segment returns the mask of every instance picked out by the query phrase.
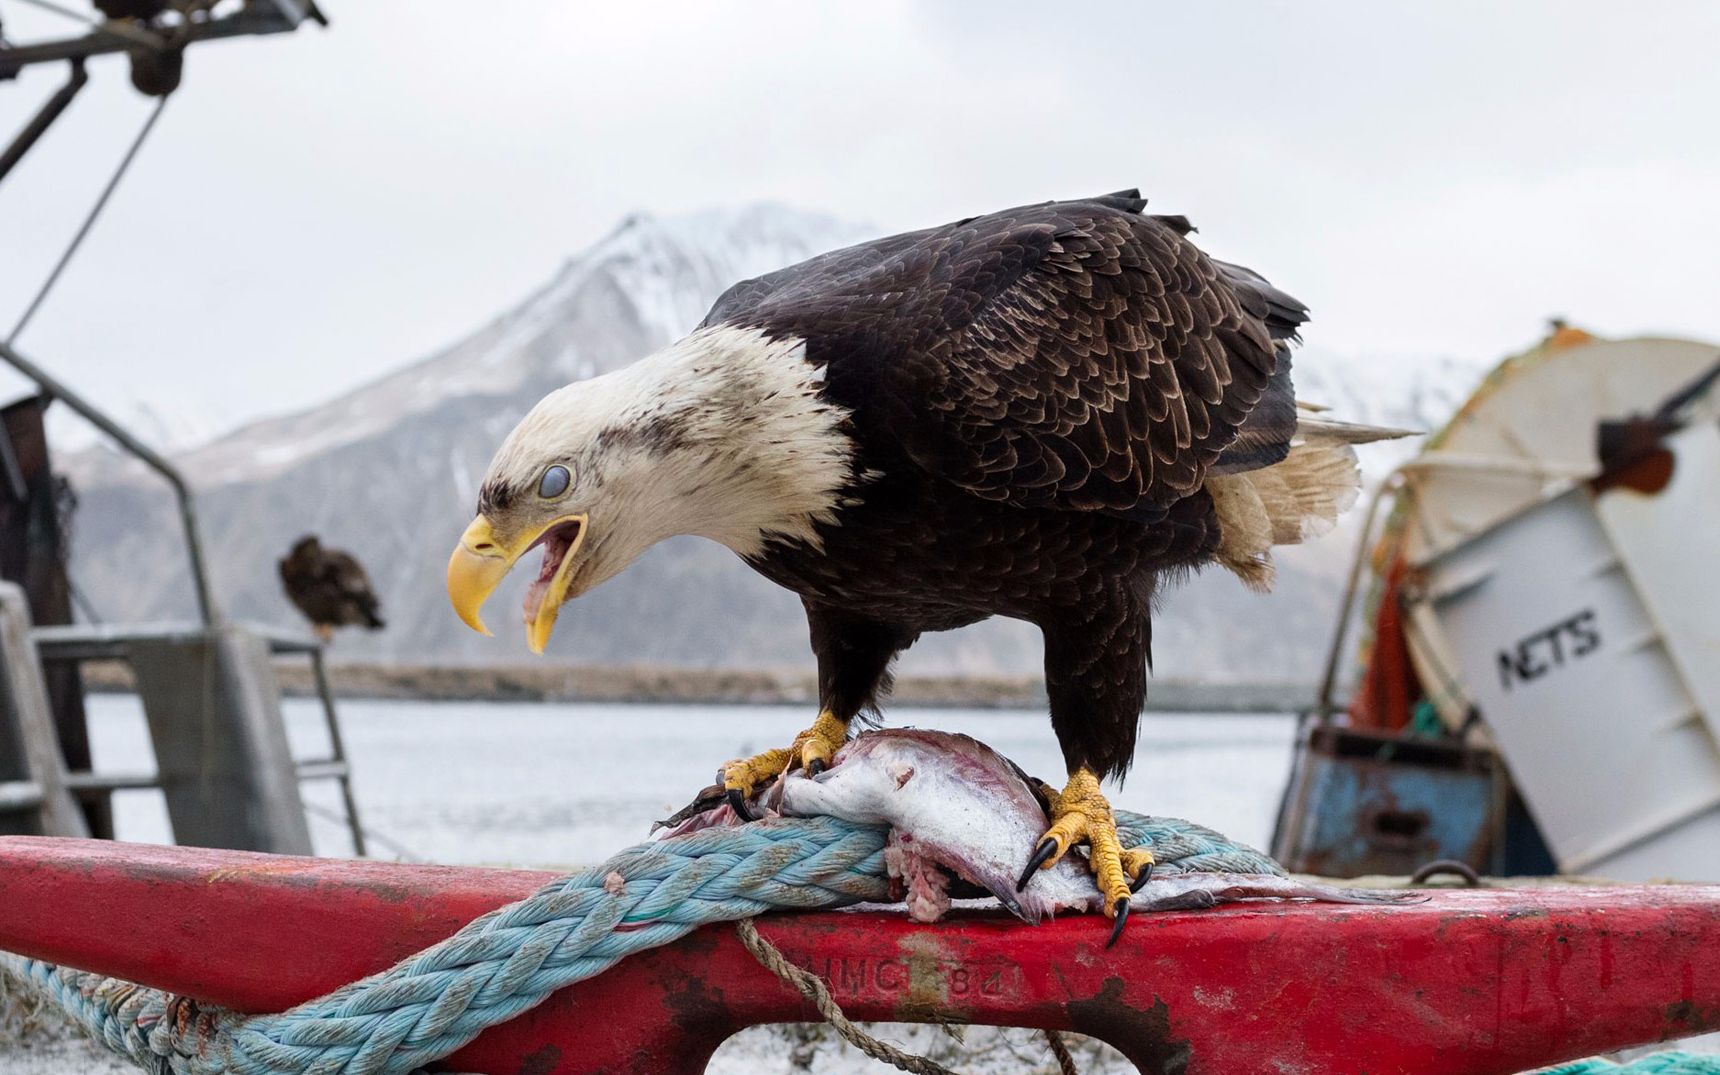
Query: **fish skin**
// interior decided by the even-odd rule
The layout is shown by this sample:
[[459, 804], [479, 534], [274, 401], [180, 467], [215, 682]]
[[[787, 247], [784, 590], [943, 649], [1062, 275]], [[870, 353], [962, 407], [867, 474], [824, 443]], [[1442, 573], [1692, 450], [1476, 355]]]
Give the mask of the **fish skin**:
[[[791, 773], [780, 785], [781, 812], [788, 816], [835, 816], [855, 823], [889, 825], [902, 849], [931, 861], [986, 889], [1022, 920], [1035, 923], [1062, 910], [1099, 911], [1103, 900], [1082, 858], [1067, 856], [1050, 869], [1037, 871], [1020, 894], [1014, 888], [1048, 822], [1044, 807], [1019, 770], [994, 750], [965, 735], [927, 730], [894, 729], [861, 734], [836, 753], [832, 767], [814, 777]], [[1212, 907], [1220, 903], [1262, 899], [1295, 899], [1378, 904], [1420, 899], [1419, 894], [1343, 888], [1274, 875], [1194, 872], [1157, 877], [1143, 885], [1131, 898], [1131, 910], [1168, 910]]]
[[[1131, 911], [1161, 911], [1208, 908], [1224, 903], [1264, 900], [1300, 900], [1352, 904], [1388, 904], [1422, 902], [1428, 897], [1418, 892], [1339, 887], [1277, 875], [1191, 872], [1156, 878], [1142, 886], [1131, 898]], [[1100, 903], [1096, 889], [1090, 909], [1097, 910]]]
[[1100, 897], [1081, 858], [1069, 856], [1050, 869], [1037, 871], [1022, 893], [1014, 888], [1048, 822], [1042, 804], [1016, 768], [1000, 755], [967, 735], [926, 730], [892, 729], [861, 734], [836, 753], [832, 767], [812, 778], [796, 772], [782, 785], [782, 812], [789, 816], [833, 816], [861, 824], [889, 824], [905, 847], [989, 891], [1017, 916], [1032, 924], [1065, 909], [1089, 910]]

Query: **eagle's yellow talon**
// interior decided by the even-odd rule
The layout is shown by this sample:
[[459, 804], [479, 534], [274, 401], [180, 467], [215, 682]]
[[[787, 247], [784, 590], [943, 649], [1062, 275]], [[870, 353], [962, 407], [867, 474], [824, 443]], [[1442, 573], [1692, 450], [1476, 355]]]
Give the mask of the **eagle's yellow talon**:
[[790, 768], [812, 768], [815, 763], [822, 768], [829, 768], [833, 762], [835, 753], [847, 742], [848, 724], [824, 710], [811, 728], [798, 734], [791, 747]]
[[740, 791], [750, 796], [754, 790], [768, 783], [787, 768], [790, 756], [790, 750], [779, 748], [761, 753], [750, 758], [732, 761], [724, 764], [722, 773], [725, 790]]
[[1123, 849], [1121, 855], [1122, 867], [1131, 880], [1131, 889], [1137, 889], [1149, 879], [1156, 864], [1156, 860], [1151, 850], [1144, 847]]
[[1052, 868], [1076, 843], [1086, 842], [1090, 847], [1088, 866], [1102, 895], [1102, 906], [1106, 916], [1120, 919], [1125, 914], [1133, 889], [1150, 877], [1155, 858], [1148, 848], [1122, 849], [1110, 805], [1101, 792], [1097, 775], [1085, 767], [1075, 770], [1063, 791], [1052, 794], [1051, 821], [1019, 884], [1024, 888], [1036, 870]]
[[847, 737], [847, 724], [828, 711], [823, 711], [813, 726], [795, 737], [791, 747], [769, 750], [750, 758], [728, 762], [723, 766], [722, 777], [725, 789], [747, 799], [785, 772], [799, 768], [828, 768]]

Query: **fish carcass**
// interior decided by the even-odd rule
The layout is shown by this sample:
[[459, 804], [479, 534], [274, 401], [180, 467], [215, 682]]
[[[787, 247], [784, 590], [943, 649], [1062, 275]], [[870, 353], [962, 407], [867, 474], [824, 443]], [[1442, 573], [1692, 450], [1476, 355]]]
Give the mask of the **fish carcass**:
[[[812, 777], [793, 772], [759, 795], [753, 811], [765, 816], [832, 816], [856, 823], [889, 825], [886, 864], [895, 887], [914, 920], [936, 922], [963, 893], [962, 882], [984, 890], [1023, 920], [1034, 924], [1061, 911], [1099, 911], [1102, 897], [1085, 865], [1068, 858], [1035, 873], [1019, 892], [1016, 886], [1046, 825], [1047, 809], [1039, 784], [997, 751], [968, 736], [931, 730], [889, 729], [862, 733], [837, 752], [832, 767]], [[1129, 906], [1135, 911], [1201, 908], [1242, 900], [1299, 899], [1354, 903], [1382, 903], [1419, 898], [1410, 893], [1339, 888], [1293, 879], [1278, 873], [1179, 872], [1169, 863], [1135, 891]], [[665, 839], [701, 828], [742, 823], [725, 802], [706, 800], [706, 808], [683, 811], [658, 834]]]

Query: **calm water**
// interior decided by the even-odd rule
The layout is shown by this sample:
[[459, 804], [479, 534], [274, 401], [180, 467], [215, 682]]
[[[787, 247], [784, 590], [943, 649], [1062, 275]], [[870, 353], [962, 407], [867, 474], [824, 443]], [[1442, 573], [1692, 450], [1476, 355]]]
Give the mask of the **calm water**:
[[[645, 836], [652, 821], [674, 811], [711, 780], [718, 762], [784, 744], [814, 715], [803, 707], [350, 701], [340, 707], [365, 826], [422, 859], [453, 863], [573, 865], [597, 861]], [[1265, 845], [1289, 765], [1293, 723], [1288, 716], [1151, 716], [1144, 723], [1134, 773], [1113, 801], [1126, 809], [1193, 818], [1256, 846]], [[1056, 780], [1063, 770], [1047, 717], [1036, 711], [899, 709], [890, 722], [964, 732], [995, 746], [1035, 775]], [[108, 771], [149, 771], [154, 764], [139, 703], [130, 696], [96, 696], [90, 706], [96, 767]], [[117, 795], [117, 822], [121, 839], [165, 843], [171, 835], [160, 793], [142, 790]], [[309, 701], [289, 700], [286, 713], [296, 755], [322, 757], [328, 749], [317, 708]], [[319, 854], [351, 853], [340, 822], [314, 815], [310, 822]], [[306, 785], [311, 806], [338, 815], [339, 801], [331, 782]], [[379, 857], [396, 857], [386, 843], [371, 851]]]

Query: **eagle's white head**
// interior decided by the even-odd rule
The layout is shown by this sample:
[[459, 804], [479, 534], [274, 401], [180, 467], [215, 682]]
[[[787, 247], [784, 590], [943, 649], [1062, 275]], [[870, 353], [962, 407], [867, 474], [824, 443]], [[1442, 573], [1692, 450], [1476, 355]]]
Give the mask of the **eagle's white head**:
[[479, 615], [481, 606], [521, 556], [540, 545], [545, 550], [536, 581], [529, 589], [524, 613], [529, 647], [541, 654], [562, 603], [615, 576], [655, 542], [686, 533], [716, 540], [744, 556], [757, 555], [772, 539], [817, 543], [816, 524], [830, 521], [853, 472], [854, 444], [842, 428], [847, 414], [822, 396], [822, 371], [807, 362], [801, 340], [771, 338], [758, 331], [720, 325], [700, 329], [677, 343], [624, 369], [568, 385], [543, 398], [517, 425], [494, 456], [480, 490], [477, 516], [463, 535], [448, 564], [448, 594], [457, 613], [472, 628], [488, 634]]

